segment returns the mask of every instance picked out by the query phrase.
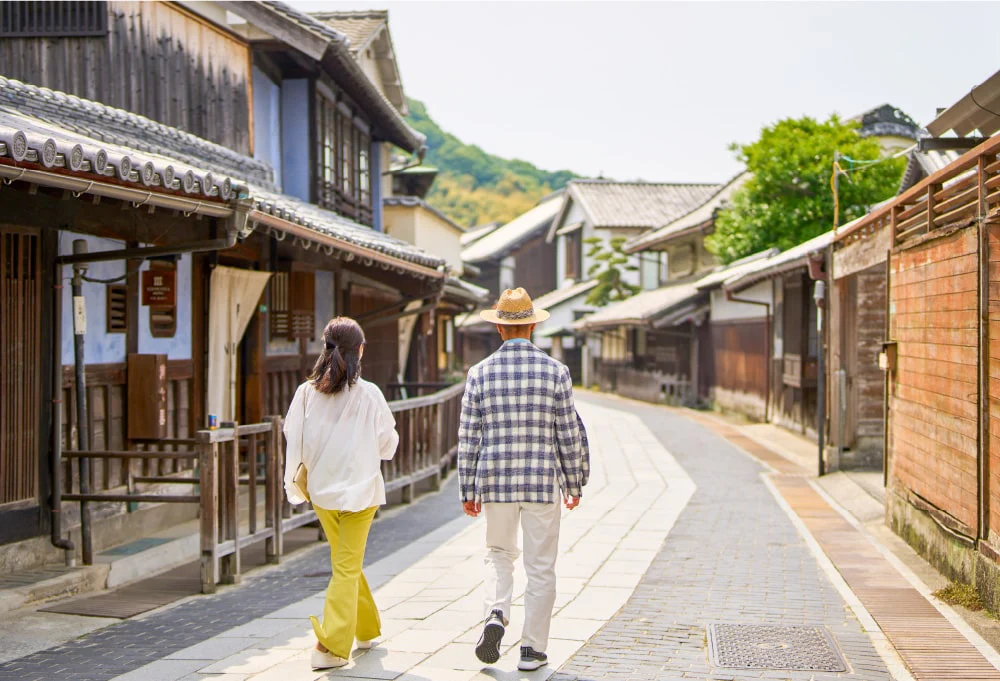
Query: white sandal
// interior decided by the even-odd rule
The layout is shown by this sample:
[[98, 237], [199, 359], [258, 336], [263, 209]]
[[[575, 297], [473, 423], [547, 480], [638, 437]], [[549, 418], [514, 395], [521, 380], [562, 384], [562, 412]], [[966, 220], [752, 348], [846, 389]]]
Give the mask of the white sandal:
[[311, 666], [313, 670], [327, 669], [343, 667], [347, 665], [349, 661], [345, 659], [328, 652], [324, 652], [314, 649], [311, 652]]

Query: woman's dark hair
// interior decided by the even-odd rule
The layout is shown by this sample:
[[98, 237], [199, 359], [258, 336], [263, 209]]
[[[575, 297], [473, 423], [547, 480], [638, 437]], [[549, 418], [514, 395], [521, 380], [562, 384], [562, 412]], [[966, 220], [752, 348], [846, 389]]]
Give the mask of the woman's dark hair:
[[327, 324], [323, 333], [324, 347], [308, 379], [319, 392], [327, 394], [335, 394], [341, 392], [345, 386], [349, 388], [355, 384], [360, 376], [361, 366], [360, 353], [365, 341], [364, 332], [356, 321], [348, 317], [336, 317]]

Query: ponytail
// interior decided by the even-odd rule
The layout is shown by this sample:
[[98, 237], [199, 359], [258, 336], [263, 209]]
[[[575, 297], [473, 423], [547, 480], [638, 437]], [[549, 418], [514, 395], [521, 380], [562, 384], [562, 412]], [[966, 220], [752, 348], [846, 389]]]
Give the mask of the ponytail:
[[355, 320], [346, 317], [337, 317], [329, 322], [323, 332], [324, 347], [312, 371], [308, 378], [319, 392], [327, 394], [335, 394], [341, 392], [346, 386], [348, 389], [356, 384], [361, 372], [361, 348], [365, 342], [363, 331]]

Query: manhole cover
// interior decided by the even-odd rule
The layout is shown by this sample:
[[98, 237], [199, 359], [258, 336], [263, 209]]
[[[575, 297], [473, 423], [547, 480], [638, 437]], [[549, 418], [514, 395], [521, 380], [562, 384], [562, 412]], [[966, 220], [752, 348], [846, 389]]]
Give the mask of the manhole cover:
[[824, 627], [711, 624], [709, 628], [709, 647], [710, 659], [713, 666], [729, 668], [843, 672], [847, 670], [846, 664], [829, 632]]

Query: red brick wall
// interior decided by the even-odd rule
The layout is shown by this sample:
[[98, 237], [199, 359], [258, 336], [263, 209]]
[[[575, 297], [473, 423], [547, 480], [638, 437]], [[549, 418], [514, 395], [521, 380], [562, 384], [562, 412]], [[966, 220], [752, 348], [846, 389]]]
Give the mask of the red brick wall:
[[976, 528], [977, 500], [976, 450], [977, 446], [977, 235], [974, 227], [891, 256], [890, 292], [891, 298], [890, 337], [898, 342], [898, 364], [892, 380], [890, 404], [890, 472], [893, 485], [907, 487], [971, 528]]

